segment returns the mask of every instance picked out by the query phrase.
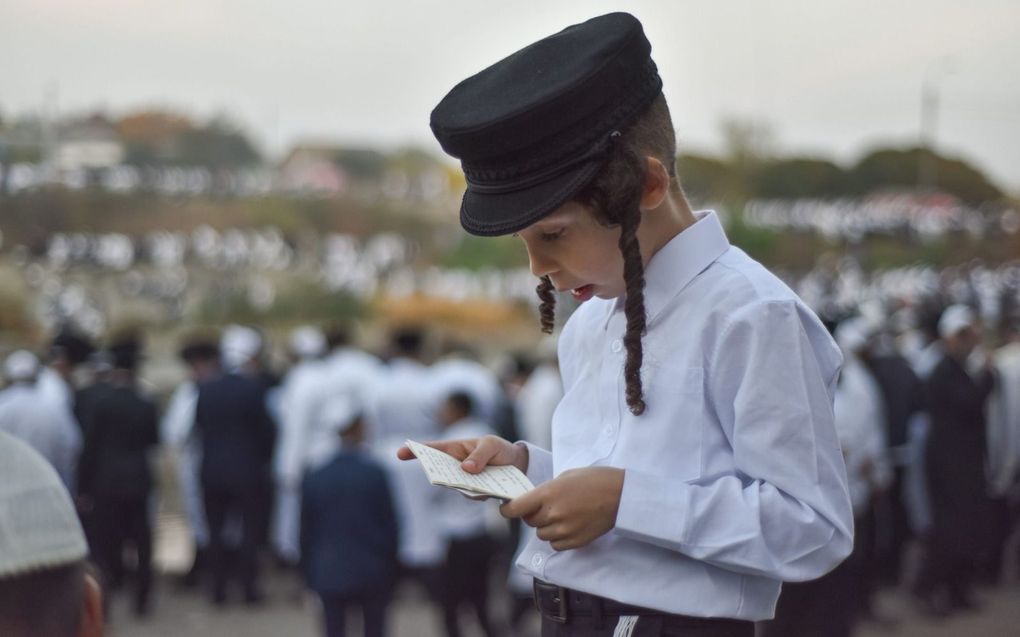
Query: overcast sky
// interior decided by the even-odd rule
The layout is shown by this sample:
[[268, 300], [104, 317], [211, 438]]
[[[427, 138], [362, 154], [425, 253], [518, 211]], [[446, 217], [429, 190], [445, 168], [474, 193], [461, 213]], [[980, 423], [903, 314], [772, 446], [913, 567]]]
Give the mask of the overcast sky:
[[1020, 193], [1020, 0], [710, 0], [585, 1], [387, 0], [364, 2], [328, 0], [1, 0], [0, 5], [0, 112], [8, 116], [50, 107], [64, 114], [102, 108], [118, 114], [141, 107], [170, 106], [203, 118], [222, 111], [240, 121], [265, 149], [277, 154], [294, 142], [313, 139], [392, 146], [411, 143], [439, 151], [428, 130], [428, 113], [453, 84], [528, 43], [568, 25], [611, 10], [628, 10], [642, 20], [662, 75], [683, 150], [718, 151], [720, 121], [733, 117], [769, 124], [782, 151], [813, 153], [849, 162], [874, 145], [914, 143], [918, 139], [921, 85], [926, 73], [937, 84], [941, 100], [936, 140], [941, 151], [958, 154], [986, 169], [1000, 185]]

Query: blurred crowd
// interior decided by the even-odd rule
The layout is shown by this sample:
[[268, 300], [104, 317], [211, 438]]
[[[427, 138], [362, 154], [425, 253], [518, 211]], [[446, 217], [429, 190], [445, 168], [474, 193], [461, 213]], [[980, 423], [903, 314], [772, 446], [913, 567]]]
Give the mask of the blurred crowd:
[[[451, 344], [435, 357], [434, 336], [417, 329], [394, 330], [382, 352], [359, 349], [346, 328], [302, 326], [287, 335], [289, 364], [280, 377], [267, 363], [268, 342], [259, 328], [233, 325], [214, 336], [189, 338], [180, 344], [179, 357], [188, 377], [162, 405], [139, 378], [145, 335], [131, 332], [111, 336], [100, 348], [68, 327], [56, 335], [42, 358], [24, 349], [7, 355], [3, 369], [7, 385], [0, 393], [0, 429], [28, 442], [50, 461], [73, 496], [108, 599], [124, 590], [139, 616], [153, 612], [153, 500], [159, 485], [151, 457], [160, 448], [172, 461], [179, 497], [195, 545], [194, 562], [178, 584], [205, 593], [213, 606], [264, 603], [264, 569], [272, 563], [319, 599], [326, 634], [341, 634], [347, 617], [356, 608], [367, 635], [385, 634], [387, 609], [399, 581], [419, 588], [435, 606], [435, 621], [450, 635], [461, 635], [469, 621], [487, 635], [520, 633], [533, 609], [531, 583], [510, 566], [529, 529], [508, 525], [492, 503], [475, 503], [452, 491], [431, 486], [417, 463], [397, 460], [396, 451], [406, 440], [457, 439], [491, 434], [549, 447], [551, 416], [562, 394], [553, 339], [526, 355], [506, 355], [487, 366], [467, 346]], [[872, 600], [883, 585], [909, 589], [919, 611], [938, 618], [978, 607], [977, 587], [999, 583], [1006, 564], [1019, 558], [1006, 552], [1020, 520], [1020, 322], [1017, 267], [902, 271], [900, 277], [867, 277], [851, 262], [840, 262], [789, 281], [829, 324], [846, 360], [833, 407], [847, 468], [856, 524], [855, 551], [843, 565], [817, 581], [785, 585], [775, 619], [761, 627], [765, 635], [849, 634], [857, 621], [896, 622]]]
[[328, 634], [340, 634], [348, 606], [360, 607], [367, 634], [384, 634], [386, 607], [398, 582], [407, 580], [419, 586], [436, 608], [436, 620], [451, 635], [461, 634], [464, 611], [487, 634], [505, 633], [504, 618], [494, 619], [495, 594], [510, 590], [514, 624], [532, 611], [531, 584], [511, 572], [507, 584], [490, 593], [492, 578], [506, 578], [520, 532], [500, 517], [493, 503], [475, 503], [456, 493], [431, 486], [417, 463], [397, 460], [396, 451], [406, 441], [498, 435], [550, 445], [550, 418], [562, 392], [551, 343], [535, 354], [505, 357], [495, 371], [479, 362], [466, 346], [451, 344], [426, 363], [429, 335], [416, 329], [397, 330], [379, 357], [354, 347], [345, 328], [298, 327], [286, 339], [290, 365], [280, 378], [267, 366], [268, 343], [259, 329], [233, 324], [216, 338], [191, 338], [181, 344], [179, 357], [189, 376], [161, 407], [138, 374], [144, 355], [142, 334], [119, 333], [98, 349], [80, 333], [65, 328], [54, 339], [42, 360], [27, 349], [14, 352], [5, 359], [6, 389], [0, 391], [0, 428], [26, 441], [51, 462], [73, 495], [109, 601], [125, 589], [137, 616], [153, 610], [153, 505], [158, 481], [152, 458], [160, 447], [172, 458], [180, 507], [186, 515], [195, 549], [193, 565], [181, 578], [180, 587], [203, 590], [215, 607], [239, 602], [258, 606], [264, 602], [263, 570], [271, 563], [319, 596]]

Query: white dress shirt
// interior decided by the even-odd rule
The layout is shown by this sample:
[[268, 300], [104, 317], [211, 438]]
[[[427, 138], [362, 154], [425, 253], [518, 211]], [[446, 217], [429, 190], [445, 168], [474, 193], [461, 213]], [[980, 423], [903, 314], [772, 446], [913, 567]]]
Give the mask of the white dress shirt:
[[163, 442], [175, 450], [177, 472], [183, 506], [193, 535], [198, 546], [203, 549], [208, 543], [208, 528], [205, 516], [202, 491], [200, 482], [201, 444], [194, 432], [195, 413], [198, 399], [198, 386], [192, 381], [186, 381], [177, 387], [168, 403], [161, 422], [161, 435]]
[[995, 389], [989, 399], [987, 431], [988, 431], [988, 448], [989, 478], [992, 494], [997, 497], [1003, 497], [1016, 487], [1020, 476], [1020, 342], [1012, 342], [997, 350], [993, 356], [993, 362], [997, 376]]
[[542, 580], [624, 602], [678, 614], [758, 620], [772, 617], [782, 582], [815, 578], [835, 567], [852, 549], [852, 520], [845, 469], [833, 421], [832, 400], [841, 362], [840, 352], [819, 320], [784, 284], [740, 250], [729, 245], [716, 214], [709, 212], [659, 250], [646, 269], [645, 305], [648, 316], [642, 376], [647, 412], [636, 418], [627, 409], [623, 373], [625, 320], [622, 299], [586, 301], [570, 318], [558, 343], [565, 395], [554, 416], [552, 454], [530, 446], [529, 476], [536, 484], [575, 467], [608, 466], [626, 469], [615, 528], [584, 548], [560, 552], [536, 538], [521, 555], [516, 564]]
[[75, 474], [82, 443], [81, 431], [68, 406], [61, 396], [50, 393], [33, 383], [15, 383], [0, 392], [0, 430], [18, 438], [32, 447], [53, 465], [65, 485], [73, 491]]

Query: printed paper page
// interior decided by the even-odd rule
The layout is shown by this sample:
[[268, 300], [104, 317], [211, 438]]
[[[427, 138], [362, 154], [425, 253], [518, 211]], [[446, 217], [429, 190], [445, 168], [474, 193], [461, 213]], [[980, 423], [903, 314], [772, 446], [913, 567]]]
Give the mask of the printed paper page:
[[512, 465], [500, 466], [488, 466], [480, 474], [470, 474], [462, 469], [457, 459], [443, 452], [423, 444], [408, 440], [406, 444], [419, 460], [431, 484], [450, 487], [474, 495], [485, 495], [508, 500], [512, 499], [534, 488], [526, 476]]

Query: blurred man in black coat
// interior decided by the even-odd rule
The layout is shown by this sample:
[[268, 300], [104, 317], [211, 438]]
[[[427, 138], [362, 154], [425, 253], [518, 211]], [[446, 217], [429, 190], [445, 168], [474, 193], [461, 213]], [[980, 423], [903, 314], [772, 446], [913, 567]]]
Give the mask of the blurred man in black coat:
[[79, 470], [80, 492], [92, 502], [94, 552], [107, 584], [115, 588], [122, 577], [122, 556], [126, 545], [130, 545], [136, 553], [134, 608], [137, 615], [147, 615], [151, 590], [152, 528], [149, 512], [149, 498], [154, 485], [149, 456], [158, 443], [158, 414], [154, 402], [141, 394], [136, 381], [136, 371], [140, 355], [140, 343], [133, 337], [126, 337], [110, 347], [114, 367], [108, 389], [94, 397], [84, 417], [87, 424]]
[[269, 481], [269, 472], [275, 438], [275, 426], [266, 409], [266, 386], [253, 375], [262, 345], [260, 334], [248, 328], [236, 326], [227, 329], [221, 342], [221, 354], [226, 374], [200, 386], [194, 424], [203, 450], [200, 475], [209, 534], [209, 564], [213, 580], [213, 601], [219, 606], [226, 601], [228, 567], [224, 552], [224, 530], [228, 518], [239, 518], [241, 523], [241, 539], [238, 565], [246, 603], [254, 604], [262, 600], [257, 583], [257, 553], [262, 501]]
[[990, 368], [971, 370], [967, 360], [980, 341], [977, 319], [969, 308], [957, 305], [947, 309], [940, 320], [939, 327], [945, 354], [929, 377], [927, 393], [931, 417], [931, 432], [928, 439], [925, 458], [933, 522], [930, 555], [919, 582], [919, 592], [929, 608], [940, 614], [951, 610], [972, 608], [975, 603], [970, 594], [976, 565], [987, 545], [991, 510], [984, 464], [986, 440], [985, 405], [995, 383]]

